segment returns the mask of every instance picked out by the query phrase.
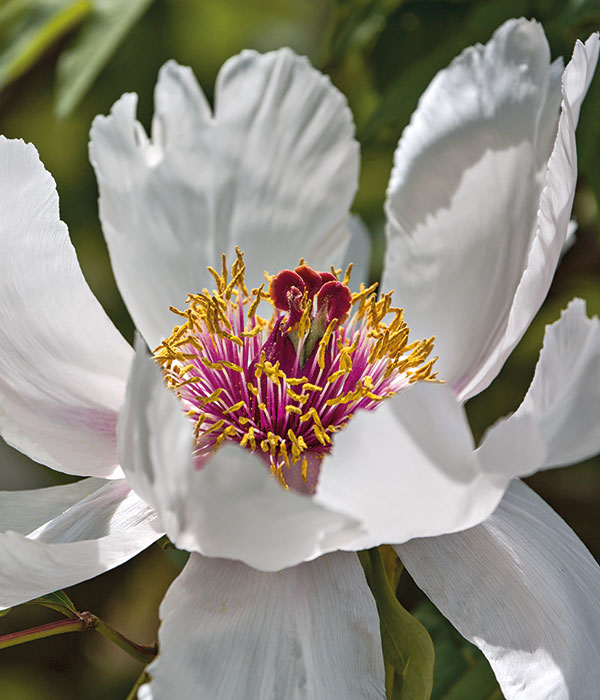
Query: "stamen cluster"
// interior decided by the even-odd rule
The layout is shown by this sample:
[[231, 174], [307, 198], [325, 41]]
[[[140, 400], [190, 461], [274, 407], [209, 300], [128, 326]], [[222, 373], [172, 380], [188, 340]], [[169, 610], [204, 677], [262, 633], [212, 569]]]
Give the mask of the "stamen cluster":
[[[229, 273], [224, 255], [221, 274], [209, 267], [217, 290], [188, 295], [186, 310], [170, 309], [185, 320], [154, 352], [164, 370], [167, 383], [174, 390], [194, 425], [195, 453], [198, 468], [227, 439], [263, 456], [283, 486], [305, 491], [314, 491], [322, 458], [330, 451], [334, 434], [344, 428], [357, 410], [373, 410], [380, 402], [418, 380], [434, 380], [433, 338], [409, 343], [409, 330], [403, 318], [403, 310], [392, 306], [391, 292], [376, 300], [376, 284], [352, 294], [348, 286], [352, 265], [340, 281], [340, 269], [317, 273], [302, 261], [294, 271], [284, 270], [269, 279], [269, 292], [265, 291], [265, 283], [250, 291], [246, 288], [243, 255], [239, 250]], [[271, 314], [267, 319], [257, 313], [262, 302], [267, 304]]]

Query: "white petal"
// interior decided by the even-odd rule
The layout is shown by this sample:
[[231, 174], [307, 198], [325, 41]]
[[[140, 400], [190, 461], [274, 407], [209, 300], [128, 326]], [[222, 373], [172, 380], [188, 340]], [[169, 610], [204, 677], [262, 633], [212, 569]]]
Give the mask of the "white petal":
[[[516, 435], [520, 430], [517, 423], [527, 420], [529, 424], [529, 435], [523, 434], [523, 441], [534, 440], [539, 434], [544, 442], [546, 455], [543, 466], [552, 467], [575, 463], [592, 456], [600, 451], [600, 325], [597, 316], [590, 320], [586, 315], [584, 302], [579, 299], [572, 301], [558, 321], [547, 327], [543, 346], [532, 383], [521, 405], [515, 414], [504, 421], [504, 433], [502, 441], [509, 445], [517, 441]], [[483, 441], [482, 449], [490, 438], [496, 440], [495, 432], [499, 426], [494, 426]]]
[[168, 591], [160, 609], [162, 623], [159, 634], [160, 654], [148, 669], [153, 681], [139, 692], [139, 699], [156, 700], [175, 697], [179, 700], [189, 700], [204, 697], [214, 700], [265, 700], [269, 699], [302, 700], [381, 700], [385, 699], [383, 662], [377, 610], [355, 554], [336, 553], [279, 573], [258, 572], [241, 563], [205, 558], [192, 554], [184, 570]]
[[38, 527], [60, 515], [77, 502], [96, 491], [107, 483], [102, 479], [91, 478], [82, 480], [73, 484], [21, 491], [0, 491], [0, 532], [11, 530], [24, 534], [29, 534]]
[[347, 225], [351, 235], [350, 241], [342, 268], [345, 271], [349, 263], [353, 263], [350, 286], [354, 290], [359, 291], [361, 283], [368, 285], [370, 269], [371, 253], [371, 236], [369, 230], [360, 216], [356, 215], [352, 215], [349, 220]]
[[154, 512], [132, 492], [124, 480], [110, 482], [26, 536], [12, 531], [0, 533], [0, 608], [13, 606], [49, 592], [86, 580], [123, 563], [144, 549], [163, 534]]
[[464, 413], [451, 390], [443, 385], [421, 383], [414, 386], [404, 393], [387, 400], [374, 412], [361, 412], [353, 418], [348, 428], [336, 435], [333, 451], [324, 461], [315, 500], [327, 508], [348, 514], [361, 522], [369, 535], [352, 543], [353, 549], [367, 548], [385, 542], [402, 542], [416, 536], [426, 536], [459, 530], [478, 524], [492, 512], [502, 497], [510, 477], [495, 471], [493, 463], [478, 461], [473, 451], [473, 442]]
[[249, 285], [258, 286], [263, 280], [263, 272], [296, 265], [302, 255], [317, 269], [341, 264], [349, 233], [344, 225], [358, 180], [358, 147], [353, 138], [353, 122], [344, 97], [304, 59], [286, 49], [262, 55], [248, 50], [226, 62], [215, 85], [215, 117], [190, 70], [170, 61], [161, 70], [155, 94], [155, 114], [150, 141], [135, 120], [136, 95], [125, 95], [113, 108], [110, 116], [96, 118], [91, 133], [91, 158], [98, 176], [101, 218], [119, 288], [139, 329], [152, 348], [175, 326], [168, 305], [183, 306], [187, 294], [214, 284], [205, 266], [219, 266], [222, 251], [232, 257], [236, 245], [245, 250]]
[[596, 34], [584, 46], [577, 42], [573, 59], [564, 73], [562, 115], [556, 128], [560, 95], [561, 63], [550, 64], [547, 42], [538, 24], [524, 20], [510, 20], [498, 30], [487, 45], [469, 48], [431, 82], [399, 143], [388, 191], [388, 248], [383, 287], [397, 290], [397, 302], [406, 308], [407, 322], [418, 337], [436, 336], [439, 375], [449, 382], [465, 400], [487, 387], [524, 332], [546, 295], [566, 237], [576, 177], [575, 128], [577, 111], [595, 67], [599, 44]]
[[492, 666], [507, 700], [571, 700], [597, 697], [600, 680], [600, 667], [597, 662], [600, 645], [600, 568], [577, 536], [547, 504], [521, 482], [514, 481], [499, 507], [485, 523], [465, 532], [435, 538], [415, 540], [395, 548], [414, 580], [465, 637], [481, 648]]
[[538, 421], [530, 415], [522, 415], [518, 416], [514, 415], [500, 419], [485, 434], [481, 444], [476, 452], [480, 461], [485, 464], [487, 470], [501, 474], [508, 478], [530, 475], [542, 468], [547, 457], [547, 443], [540, 431]]
[[59, 515], [28, 534], [30, 539], [51, 543], [63, 543], [96, 539], [109, 535], [130, 530], [144, 523], [156, 520], [156, 513], [130, 489], [130, 485], [123, 479], [105, 483], [101, 488], [76, 503]]
[[97, 476], [119, 476], [116, 454], [116, 425], [118, 409], [122, 403], [132, 350], [114, 327], [91, 292], [82, 275], [65, 226], [59, 219], [58, 200], [54, 180], [44, 168], [33, 146], [0, 137], [0, 431], [7, 442], [39, 462], [68, 473]]
[[222, 446], [203, 469], [195, 469], [192, 458], [193, 426], [185, 416], [176, 396], [164, 387], [160, 370], [140, 347], [134, 361], [125, 405], [119, 424], [120, 455], [123, 467], [131, 484], [146, 501], [154, 506], [169, 536], [179, 547], [207, 555], [238, 559], [260, 570], [273, 571], [310, 559], [353, 542], [360, 531], [354, 519], [331, 512], [316, 504], [310, 497], [283, 490], [257, 457], [234, 445]]

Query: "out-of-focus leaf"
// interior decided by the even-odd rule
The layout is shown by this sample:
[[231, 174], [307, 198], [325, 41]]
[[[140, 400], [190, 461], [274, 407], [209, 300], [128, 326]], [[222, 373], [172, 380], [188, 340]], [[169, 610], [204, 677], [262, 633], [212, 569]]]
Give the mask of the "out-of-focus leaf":
[[130, 30], [149, 6], [153, 0], [93, 0], [93, 12], [72, 46], [61, 55], [57, 67], [57, 81], [55, 111], [57, 116], [64, 117], [74, 109], [97, 75]]
[[598, 204], [600, 205], [600, 171], [598, 164], [600, 157], [600, 140], [598, 136], [598, 126], [600, 122], [600, 77], [598, 73], [593, 80], [581, 110], [581, 116], [577, 131], [577, 138], [579, 170], [593, 190]]
[[0, 617], [2, 617], [6, 615], [11, 612], [13, 608], [6, 608], [8, 609], [0, 610]]
[[55, 592], [44, 595], [26, 603], [28, 605], [41, 605], [56, 611], [66, 616], [67, 617], [74, 618], [78, 616], [78, 612], [75, 606], [67, 594], [64, 591], [60, 590]]
[[385, 25], [386, 19], [396, 8], [402, 4], [403, 0], [354, 0], [343, 2], [338, 1], [335, 16], [334, 24], [329, 41], [328, 62], [339, 61], [350, 49], [361, 50], [373, 42]]
[[6, 0], [0, 7], [0, 31], [6, 31], [14, 21], [20, 17], [31, 7], [32, 1], [30, 0]]
[[399, 12], [420, 28], [427, 40], [417, 42], [411, 32], [398, 33], [397, 26], [411, 26], [408, 21], [401, 22], [402, 16], [397, 16], [382, 36], [382, 40], [387, 38], [394, 46], [398, 43], [412, 47], [417, 43], [415, 58], [406, 62], [396, 62], [401, 71], [385, 91], [379, 105], [363, 128], [359, 130], [358, 139], [364, 144], [374, 140], [382, 129], [391, 130], [396, 140], [403, 125], [407, 123], [420, 95], [438, 70], [443, 68], [466, 47], [478, 41], [485, 41], [504, 20], [512, 15], [519, 16], [522, 12], [522, 0], [490, 0], [485, 3], [477, 3], [460, 11], [464, 19], [459, 23], [450, 24], [446, 23], [438, 26], [439, 35], [432, 35], [432, 30], [424, 15], [425, 10], [433, 12], [435, 8], [429, 9], [429, 3], [408, 5]]
[[376, 602], [380, 618], [383, 651], [386, 664], [392, 666], [395, 671], [395, 682], [387, 684], [388, 698], [392, 700], [429, 700], [432, 691], [434, 660], [434, 649], [432, 641], [425, 627], [399, 603], [390, 584], [379, 549], [372, 549], [367, 553], [363, 552], [359, 554], [368, 582]]
[[414, 616], [426, 627], [432, 638], [435, 649], [435, 665], [433, 673], [433, 691], [430, 700], [502, 700], [503, 696], [499, 688], [492, 670], [483, 654], [459, 634], [451, 624], [430, 602], [426, 601], [420, 604], [413, 612]]
[[13, 81], [33, 65], [40, 56], [46, 50], [59, 38], [76, 26], [91, 10], [91, 0], [19, 0], [14, 0], [1, 9], [0, 20], [4, 38], [4, 47], [0, 55], [0, 88]]

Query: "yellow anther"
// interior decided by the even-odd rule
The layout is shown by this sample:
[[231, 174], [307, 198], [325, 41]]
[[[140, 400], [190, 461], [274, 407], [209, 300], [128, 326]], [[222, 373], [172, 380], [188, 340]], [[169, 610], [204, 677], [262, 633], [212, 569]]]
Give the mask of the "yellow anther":
[[228, 271], [226, 254], [222, 253], [221, 257], [222, 269], [222, 281], [224, 287], [227, 283], [228, 275]]
[[200, 400], [200, 406], [202, 407], [209, 403], [217, 400], [220, 396], [223, 391], [222, 387], [217, 389], [213, 391], [210, 395]]
[[292, 413], [300, 415], [302, 414], [302, 409], [298, 407], [289, 404], [285, 406], [285, 410], [288, 414]]
[[331, 440], [324, 430], [318, 413], [315, 407], [311, 407], [307, 412], [300, 417], [300, 422], [305, 422], [312, 418], [314, 423], [313, 428], [313, 432], [321, 444], [326, 445], [331, 442]]
[[256, 295], [253, 301], [250, 306], [247, 314], [249, 319], [253, 318], [255, 314], [260, 303], [262, 292], [263, 294], [264, 283], [256, 290], [252, 290], [252, 293]]
[[279, 446], [280, 454], [288, 468], [290, 467], [289, 457], [288, 456], [286, 444], [284, 440], [282, 440]]
[[343, 280], [343, 284], [345, 285], [349, 285], [352, 271], [353, 267], [353, 263], [351, 262], [350, 262], [346, 270]]
[[281, 466], [278, 466], [276, 470], [276, 475], [278, 479], [278, 480], [285, 490], [289, 490], [289, 487], [284, 478], [282, 472]]
[[269, 431], [267, 434], [267, 439], [269, 443], [270, 449], [271, 454], [273, 455], [276, 453], [280, 438], [276, 435]]
[[204, 379], [203, 377], [191, 377], [191, 378], [174, 383], [174, 386], [179, 387], [177, 388], [181, 387], [195, 383], [200, 383], [205, 380]]
[[223, 409], [223, 414], [233, 413], [234, 412], [239, 410], [245, 406], [245, 402], [241, 399], [240, 401], [228, 408], [224, 410]]
[[320, 368], [324, 370], [325, 362], [325, 352], [328, 345], [329, 341], [338, 322], [337, 319], [333, 319], [329, 324], [323, 336], [319, 341], [318, 358], [318, 363]]
[[228, 426], [217, 438], [215, 445], [216, 449], [224, 442], [226, 438], [235, 435], [237, 431], [234, 426]]
[[343, 369], [335, 372], [330, 375], [327, 380], [327, 383], [331, 384], [341, 377], [344, 376], [349, 373], [350, 370], [348, 370]]
[[286, 383], [291, 386], [303, 384], [309, 380], [305, 377], [296, 378], [292, 377], [286, 377]]
[[256, 450], [257, 446], [256, 441], [254, 434], [254, 428], [250, 427], [247, 432], [243, 436], [240, 442], [240, 447], [246, 447], [249, 443], [252, 450]]
[[225, 419], [220, 419], [217, 421], [211, 426], [205, 430], [204, 431], [205, 435], [207, 433], [218, 431], [223, 427], [225, 423]]
[[227, 339], [230, 340], [239, 346], [242, 347], [244, 346], [243, 340], [239, 337], [235, 335], [222, 330], [221, 329], [218, 333], [219, 336]]
[[308, 383], [303, 384], [303, 390], [313, 392], [321, 392], [323, 391], [323, 387]]
[[289, 387], [287, 387], [286, 390], [287, 395], [294, 400], [300, 402], [301, 404], [305, 404], [308, 400], [309, 397], [306, 395], [302, 395], [295, 392]]
[[215, 370], [223, 370], [223, 365], [219, 362], [213, 362], [209, 360], [206, 358], [201, 358], [200, 360], [207, 368]]
[[210, 266], [207, 267], [208, 272], [212, 275], [215, 280], [216, 286], [217, 284], [217, 289], [219, 292], [222, 291], [224, 285], [222, 277], [219, 274], [215, 269]]
[[297, 436], [291, 428], [289, 428], [287, 434], [288, 437], [292, 443], [292, 455], [294, 462], [298, 461], [299, 457], [303, 450], [307, 449], [307, 446], [303, 436]]
[[257, 325], [249, 331], [245, 330], [240, 333], [241, 338], [242, 337], [254, 337], [259, 334], [262, 330], [261, 326]]
[[194, 434], [195, 440], [197, 440], [201, 429], [202, 424], [207, 416], [207, 414], [203, 413], [201, 414], [200, 414], [196, 421], [195, 425]]
[[242, 367], [232, 362], [225, 360], [221, 360], [220, 363], [225, 367], [240, 373], [243, 373], [244, 371]]
[[302, 480], [307, 483], [308, 477], [308, 462], [306, 457], [304, 457], [302, 461], [301, 468], [301, 472]]
[[257, 387], [255, 387], [252, 383], [248, 382], [247, 385], [248, 390], [255, 396], [257, 396], [259, 395], [259, 391]]

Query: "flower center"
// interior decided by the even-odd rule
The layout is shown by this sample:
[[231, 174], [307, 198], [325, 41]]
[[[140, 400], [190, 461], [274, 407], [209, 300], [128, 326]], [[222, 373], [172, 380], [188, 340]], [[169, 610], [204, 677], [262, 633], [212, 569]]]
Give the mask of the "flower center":
[[[188, 295], [186, 310], [170, 309], [185, 320], [153, 353], [164, 371], [168, 386], [175, 391], [194, 426], [196, 466], [200, 467], [225, 440], [233, 441], [262, 456], [283, 487], [312, 492], [316, 487], [321, 460], [330, 451], [334, 434], [344, 428], [357, 410], [373, 410], [382, 401], [420, 380], [434, 380], [433, 338], [409, 343], [409, 330], [403, 319], [403, 310], [392, 306], [391, 292], [376, 300], [376, 284], [352, 294], [349, 285], [352, 264], [340, 280], [341, 271], [316, 272], [303, 261], [293, 270], [284, 270], [269, 279], [268, 293], [264, 284], [250, 291], [246, 288], [243, 255], [237, 248], [237, 256], [229, 272], [224, 255], [221, 274], [209, 267], [217, 290]], [[259, 305], [267, 303], [269, 318], [258, 315]]]

